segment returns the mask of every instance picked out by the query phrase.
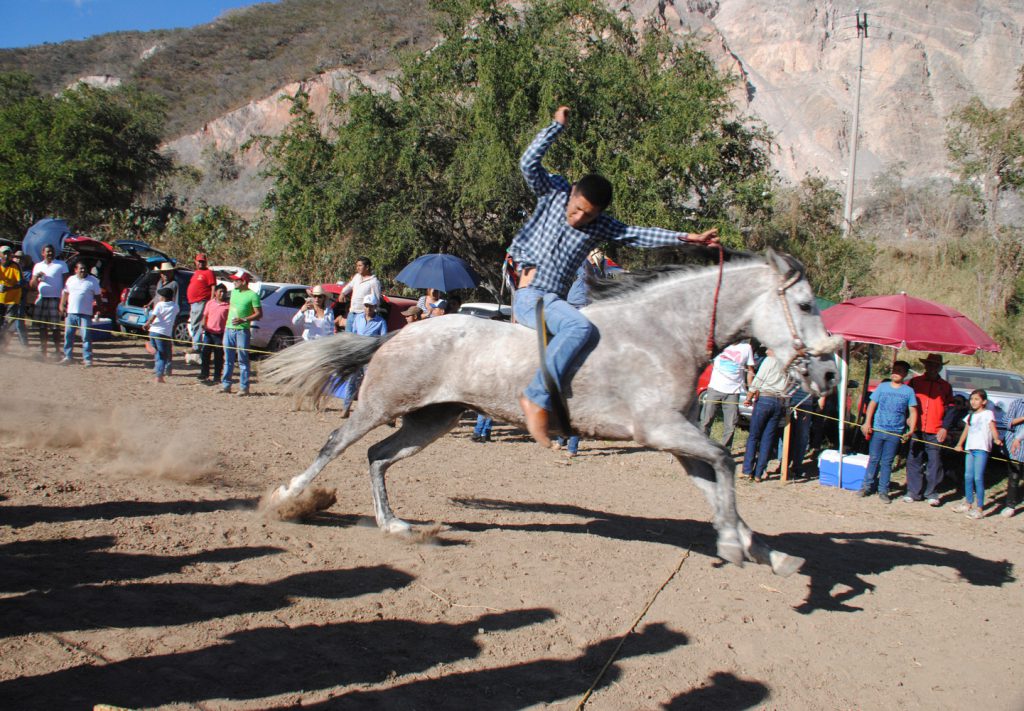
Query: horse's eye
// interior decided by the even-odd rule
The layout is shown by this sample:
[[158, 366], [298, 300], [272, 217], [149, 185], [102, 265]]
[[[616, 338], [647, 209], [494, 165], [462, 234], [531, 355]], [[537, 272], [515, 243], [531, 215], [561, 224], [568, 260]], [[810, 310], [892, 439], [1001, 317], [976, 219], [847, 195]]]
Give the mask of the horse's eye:
[[813, 308], [812, 304], [808, 302], [803, 302], [799, 304], [800, 310], [805, 313], [811, 313]]

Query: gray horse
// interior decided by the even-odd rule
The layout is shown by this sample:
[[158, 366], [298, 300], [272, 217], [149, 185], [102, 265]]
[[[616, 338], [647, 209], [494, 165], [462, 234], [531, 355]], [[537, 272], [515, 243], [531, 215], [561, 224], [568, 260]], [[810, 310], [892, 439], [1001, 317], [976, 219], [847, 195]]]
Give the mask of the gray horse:
[[[718, 349], [749, 336], [772, 349], [809, 392], [824, 394], [834, 388], [836, 369], [831, 356], [840, 342], [827, 335], [801, 265], [790, 257], [769, 252], [766, 256], [737, 254], [723, 266], [717, 307], [714, 302], [720, 267], [673, 267], [626, 277], [593, 289], [594, 303], [583, 310], [599, 332], [599, 339], [574, 376], [568, 398], [572, 427], [584, 437], [611, 440], [633, 440], [646, 447], [672, 453], [706, 496], [714, 512], [718, 556], [737, 565], [747, 560], [770, 564], [776, 574], [788, 575], [798, 569], [804, 560], [768, 548], [737, 514], [734, 486], [734, 465], [730, 455], [685, 416], [693, 404], [698, 376], [708, 361], [707, 340], [714, 319], [714, 343]], [[401, 429], [368, 449], [376, 524], [387, 533], [411, 532], [411, 526], [393, 513], [386, 493], [385, 472], [395, 463], [415, 454], [452, 428], [466, 409], [478, 410], [506, 423], [523, 423], [517, 399], [537, 368], [536, 333], [526, 327], [456, 315], [415, 323], [383, 339], [342, 334], [297, 345], [269, 358], [263, 371], [265, 379], [296, 395], [314, 397], [328, 391], [331, 381], [366, 365], [358, 408], [349, 420], [333, 432], [310, 467], [268, 495], [265, 505], [274, 510], [290, 506], [327, 464], [370, 431], [401, 416]]]

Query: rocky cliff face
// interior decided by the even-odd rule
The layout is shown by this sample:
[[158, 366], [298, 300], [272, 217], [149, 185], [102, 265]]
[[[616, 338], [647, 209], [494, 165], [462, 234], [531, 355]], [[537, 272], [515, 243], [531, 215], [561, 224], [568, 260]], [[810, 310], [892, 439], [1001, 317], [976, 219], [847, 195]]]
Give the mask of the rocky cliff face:
[[[615, 9], [632, 14], [639, 22], [654, 21], [681, 38], [694, 36], [725, 70], [735, 73], [744, 81], [734, 97], [742, 111], [766, 123], [776, 136], [775, 165], [783, 179], [795, 181], [812, 171], [840, 183], [847, 179], [859, 50], [855, 0], [778, 0], [772, 4], [757, 0], [643, 0], [631, 3], [608, 3]], [[975, 94], [992, 106], [1006, 106], [1014, 96], [1018, 69], [1024, 62], [1024, 2], [1017, 0], [881, 0], [866, 11], [867, 37], [864, 41], [857, 179], [862, 184], [878, 171], [901, 165], [909, 180], [946, 176], [945, 116]], [[253, 134], [276, 134], [288, 123], [288, 103], [281, 96], [293, 94], [301, 85], [294, 84], [208, 124], [200, 131], [168, 143], [181, 161], [199, 166], [213, 152], [238, 154], [239, 148]], [[202, 195], [209, 202], [227, 201], [246, 212], [256, 208], [266, 189], [256, 176], [259, 155], [237, 155], [239, 178], [230, 185], [206, 182]], [[354, 75], [342, 67], [303, 84], [315, 108], [324, 109], [330, 91], [346, 92]], [[359, 77], [373, 88], [387, 90], [385, 75]]]

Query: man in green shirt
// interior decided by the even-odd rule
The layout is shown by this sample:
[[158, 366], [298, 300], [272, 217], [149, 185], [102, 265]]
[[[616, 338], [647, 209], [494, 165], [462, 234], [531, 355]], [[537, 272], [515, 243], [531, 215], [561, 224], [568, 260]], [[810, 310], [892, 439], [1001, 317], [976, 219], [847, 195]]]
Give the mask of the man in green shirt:
[[221, 392], [230, 393], [234, 365], [237, 357], [239, 365], [239, 396], [249, 396], [249, 348], [251, 341], [251, 323], [263, 317], [262, 308], [258, 293], [248, 288], [252, 276], [243, 270], [238, 270], [231, 278], [237, 283], [230, 294], [230, 303], [223, 343], [225, 353], [224, 366], [221, 384]]

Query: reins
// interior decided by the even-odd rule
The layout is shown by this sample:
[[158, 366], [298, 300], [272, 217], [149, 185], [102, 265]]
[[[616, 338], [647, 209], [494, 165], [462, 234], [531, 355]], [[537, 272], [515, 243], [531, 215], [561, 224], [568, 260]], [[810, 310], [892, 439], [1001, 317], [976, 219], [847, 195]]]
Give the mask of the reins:
[[723, 276], [724, 266], [724, 247], [720, 243], [716, 244], [718, 251], [718, 274], [713, 299], [709, 334], [706, 343], [707, 360], [709, 361], [713, 359], [715, 348], [715, 336], [717, 317], [717, 308]]

